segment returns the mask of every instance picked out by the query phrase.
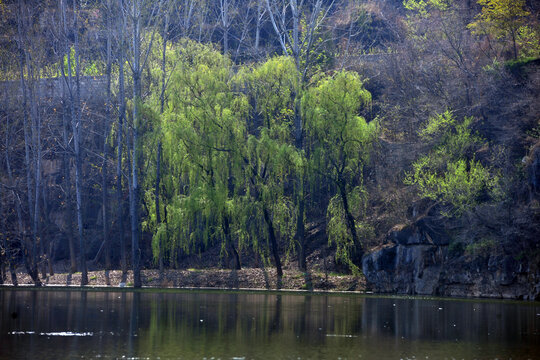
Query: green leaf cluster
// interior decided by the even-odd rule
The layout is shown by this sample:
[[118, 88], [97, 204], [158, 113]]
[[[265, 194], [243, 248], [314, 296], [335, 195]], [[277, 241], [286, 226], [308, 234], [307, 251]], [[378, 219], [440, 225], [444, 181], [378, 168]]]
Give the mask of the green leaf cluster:
[[[163, 159], [165, 171], [163, 171], [163, 208], [161, 213], [167, 216], [162, 224], [155, 224], [153, 244], [155, 250], [161, 239], [165, 251], [174, 259], [179, 250], [187, 253], [199, 251], [212, 242], [220, 241], [224, 244], [229, 234], [229, 219], [234, 218], [238, 210], [235, 195], [238, 189], [237, 183], [231, 179], [240, 178], [241, 145], [245, 136], [245, 121], [248, 105], [245, 96], [233, 90], [233, 75], [231, 61], [211, 48], [192, 42], [185, 42], [182, 51], [176, 52], [177, 64], [171, 75], [166, 107], [153, 136], [163, 142]], [[148, 204], [153, 204], [154, 190], [149, 180], [147, 194]], [[150, 218], [155, 220], [155, 209], [149, 208]], [[154, 100], [153, 105], [158, 106]]]
[[323, 79], [314, 87], [307, 90], [303, 100], [303, 108], [312, 149], [311, 168], [320, 173], [335, 186], [337, 192], [330, 201], [327, 210], [328, 223], [327, 228], [329, 242], [337, 245], [336, 257], [350, 266], [353, 271], [359, 271], [351, 260], [355, 247], [361, 247], [356, 238], [356, 230], [367, 226], [361, 222], [367, 203], [367, 194], [363, 185], [362, 170], [369, 160], [370, 152], [379, 132], [378, 121], [367, 122], [360, 112], [369, 108], [372, 95], [364, 88], [363, 82], [357, 73], [343, 71]]
[[[518, 58], [518, 51], [517, 46], [519, 37], [524, 40], [532, 34], [525, 34], [526, 28], [521, 28], [524, 26], [526, 19], [530, 14], [526, 9], [526, 5], [525, 0], [477, 0], [478, 4], [482, 6], [481, 12], [477, 16], [475, 21], [469, 24], [469, 28], [476, 34], [493, 36], [496, 40], [511, 41], [514, 49], [514, 58]], [[522, 41], [521, 45], [527, 46], [526, 41]], [[525, 53], [531, 51], [525, 47], [524, 49]], [[537, 43], [532, 46], [537, 48]]]
[[447, 110], [443, 113], [431, 117], [427, 123], [419, 132], [421, 138], [432, 145], [432, 150], [426, 155], [419, 158], [413, 165], [413, 170], [406, 174], [405, 183], [409, 185], [415, 185], [419, 193], [423, 197], [450, 205], [450, 209], [442, 214], [446, 216], [458, 216], [471, 209], [487, 196], [495, 196], [498, 187], [499, 177], [493, 170], [476, 160], [474, 154], [480, 148], [487, 145], [485, 141], [470, 129], [474, 118], [467, 117], [462, 122], [458, 122], [451, 111]]
[[524, 18], [530, 14], [525, 8], [525, 0], [478, 0], [477, 2], [482, 8], [480, 13], [477, 17], [476, 21], [470, 24], [470, 28], [477, 32], [487, 31], [495, 35], [496, 37], [501, 38], [513, 33], [523, 24]]
[[420, 14], [423, 16], [427, 16], [431, 10], [438, 10], [443, 11], [449, 9], [453, 4], [453, 0], [404, 0], [403, 4], [406, 9]]
[[[263, 259], [270, 258], [273, 238], [286, 245], [287, 256], [295, 251], [297, 246], [294, 236], [297, 229], [297, 196], [304, 193], [304, 182], [296, 179], [307, 174], [307, 187], [316, 178], [333, 184], [334, 193], [327, 209], [330, 239], [338, 245], [338, 257], [350, 265], [351, 253], [357, 244], [352, 235], [349, 218], [356, 218], [354, 227], [361, 236], [371, 236], [372, 230], [361, 221], [366, 209], [367, 193], [363, 185], [362, 172], [378, 133], [377, 121], [368, 123], [361, 114], [370, 109], [371, 97], [357, 73], [340, 72], [330, 76], [321, 76], [305, 88], [300, 88], [298, 68], [291, 57], [274, 57], [261, 64], [236, 66], [212, 47], [189, 41], [182, 41], [179, 46], [170, 48], [172, 62], [167, 67], [170, 77], [165, 96], [166, 101], [163, 114], [159, 115], [160, 101], [156, 97], [148, 99], [142, 111], [145, 121], [144, 152], [149, 160], [155, 157], [157, 144], [162, 143], [163, 157], [161, 165], [160, 212], [164, 219], [158, 224], [155, 206], [155, 165], [148, 161], [145, 179], [145, 205], [148, 210], [148, 217], [144, 228], [153, 234], [154, 255], [158, 257], [159, 245], [171, 264], [183, 253], [199, 253], [212, 244], [221, 244], [222, 255], [227, 255], [230, 243], [238, 244], [239, 248], [250, 247], [260, 253]], [[301, 150], [295, 145], [295, 116], [302, 117], [306, 145]], [[324, 174], [318, 177], [308, 176], [313, 173]], [[150, 61], [155, 68], [160, 62]], [[163, 76], [154, 69], [155, 76]]]

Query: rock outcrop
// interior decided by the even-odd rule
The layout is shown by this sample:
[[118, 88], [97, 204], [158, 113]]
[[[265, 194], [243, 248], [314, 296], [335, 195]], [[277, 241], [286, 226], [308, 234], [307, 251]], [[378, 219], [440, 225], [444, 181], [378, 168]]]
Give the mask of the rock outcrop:
[[374, 292], [387, 293], [465, 297], [483, 297], [536, 300], [540, 299], [540, 274], [537, 264], [530, 264], [526, 258], [508, 254], [471, 255], [460, 253], [449, 247], [450, 240], [438, 226], [423, 218], [411, 225], [394, 228], [387, 236], [387, 245], [363, 257], [362, 269], [368, 283]]
[[530, 156], [526, 158], [525, 164], [527, 170], [529, 190], [530, 191], [531, 199], [536, 196], [540, 194], [540, 139], [533, 147], [530, 153]]

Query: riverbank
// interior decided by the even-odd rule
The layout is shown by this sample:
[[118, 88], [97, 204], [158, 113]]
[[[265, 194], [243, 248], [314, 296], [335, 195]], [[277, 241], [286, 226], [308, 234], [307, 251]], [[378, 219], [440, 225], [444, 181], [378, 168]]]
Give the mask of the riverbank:
[[[359, 278], [352, 275], [344, 275], [332, 273], [328, 274], [321, 272], [304, 273], [294, 270], [284, 270], [284, 275], [281, 283], [278, 287], [275, 269], [247, 268], [240, 270], [207, 269], [165, 270], [161, 279], [158, 270], [150, 269], [141, 271], [142, 287], [171, 288], [209, 288], [232, 289], [270, 289], [303, 290], [350, 291], [364, 291], [366, 287], [364, 278]], [[133, 283], [133, 276], [132, 271], [128, 271], [125, 283], [122, 282], [122, 272], [118, 270], [109, 270], [109, 285], [106, 280], [105, 270], [88, 271], [89, 286], [131, 287]], [[61, 286], [76, 286], [80, 284], [81, 274], [60, 273], [41, 279], [44, 286], [50, 285]], [[26, 273], [18, 272], [17, 277], [19, 285], [30, 285], [34, 283]], [[12, 280], [8, 278], [3, 284], [10, 285]]]

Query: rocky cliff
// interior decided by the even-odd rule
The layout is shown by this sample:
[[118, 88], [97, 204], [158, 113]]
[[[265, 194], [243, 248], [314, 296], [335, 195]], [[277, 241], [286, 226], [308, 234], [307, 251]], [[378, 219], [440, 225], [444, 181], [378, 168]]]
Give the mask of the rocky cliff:
[[508, 244], [498, 251], [491, 249], [483, 254], [467, 251], [451, 242], [451, 238], [445, 234], [443, 227], [423, 217], [410, 225], [395, 228], [387, 235], [387, 244], [365, 256], [362, 265], [363, 272], [369, 285], [375, 292], [388, 293], [467, 297], [488, 297], [514, 299], [540, 300], [540, 275], [538, 257], [531, 253], [524, 254], [523, 250], [517, 245]]

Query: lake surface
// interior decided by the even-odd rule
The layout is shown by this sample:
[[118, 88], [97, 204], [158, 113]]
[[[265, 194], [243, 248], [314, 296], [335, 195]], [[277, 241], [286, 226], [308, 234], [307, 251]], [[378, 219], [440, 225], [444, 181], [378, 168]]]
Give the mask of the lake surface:
[[530, 303], [474, 301], [458, 301], [442, 299], [419, 299], [324, 295], [294, 295], [270, 293], [173, 292], [115, 292], [0, 289], [0, 359], [60, 359], [103, 358], [160, 359], [471, 359], [540, 359], [540, 303]]

